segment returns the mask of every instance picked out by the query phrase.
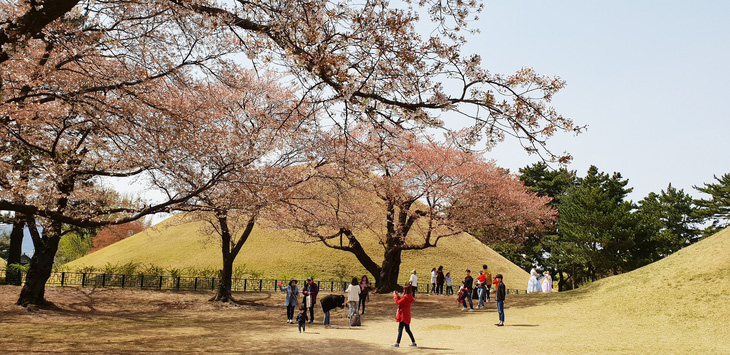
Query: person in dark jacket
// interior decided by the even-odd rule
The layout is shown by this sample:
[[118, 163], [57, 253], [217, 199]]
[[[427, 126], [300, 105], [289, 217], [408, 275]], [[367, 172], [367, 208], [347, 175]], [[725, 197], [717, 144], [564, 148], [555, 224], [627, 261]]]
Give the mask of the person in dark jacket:
[[296, 320], [298, 324], [298, 328], [299, 332], [305, 331], [307, 318], [306, 311], [306, 306], [302, 305], [300, 308], [299, 314], [297, 316]]
[[466, 276], [464, 281], [462, 298], [463, 306], [462, 310], [467, 311], [466, 304], [467, 299], [469, 303], [469, 312], [474, 312], [472, 299], [473, 279], [471, 273], [468, 268], [466, 271]]
[[[311, 276], [307, 278], [307, 281], [303, 288], [303, 294], [305, 295], [303, 303], [304, 306], [309, 308], [310, 315], [309, 320], [309, 324], [313, 323], [314, 319], [314, 306], [316, 303], [316, 299], [319, 291], [318, 286], [313, 280]], [[307, 297], [311, 297], [308, 303], [307, 301]]]
[[321, 299], [320, 303], [324, 314], [324, 323], [325, 328], [330, 328], [330, 316], [329, 312], [333, 309], [338, 308], [344, 308], [345, 299], [345, 295], [329, 295]]
[[503, 277], [501, 274], [497, 274], [495, 278], [498, 282], [496, 293], [496, 297], [495, 297], [497, 305], [497, 309], [499, 316], [499, 323], [494, 325], [500, 326], [504, 326], [504, 303], [506, 295], [506, 287], [503, 281]]

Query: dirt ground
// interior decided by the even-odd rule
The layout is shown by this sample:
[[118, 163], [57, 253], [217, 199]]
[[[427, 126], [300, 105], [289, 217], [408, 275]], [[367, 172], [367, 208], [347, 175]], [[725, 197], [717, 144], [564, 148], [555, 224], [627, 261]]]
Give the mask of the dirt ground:
[[[390, 295], [372, 295], [364, 314], [362, 327], [349, 327], [343, 311], [331, 312], [333, 329], [323, 329], [321, 308], [315, 311], [315, 323], [307, 326], [306, 332], [299, 334], [296, 325], [287, 325], [282, 293], [237, 293], [240, 305], [207, 302], [212, 293], [177, 292], [80, 288], [48, 288], [46, 297], [58, 306], [58, 310], [29, 310], [13, 305], [21, 289], [11, 286], [0, 286], [0, 353], [258, 353], [330, 354], [354, 352], [360, 354], [403, 353], [447, 354], [610, 353], [678, 353], [686, 350], [662, 339], [663, 327], [655, 331], [643, 331], [641, 325], [624, 327], [621, 321], [606, 319], [596, 322], [587, 314], [578, 310], [573, 315], [561, 307], [566, 295], [509, 295], [506, 304], [506, 327], [496, 327], [497, 317], [495, 302], [489, 303], [487, 309], [471, 313], [459, 311], [454, 296], [419, 295], [413, 307], [412, 328], [419, 348], [409, 348], [406, 333], [399, 349], [390, 348], [397, 335], [397, 325], [393, 318], [397, 309]], [[729, 347], [699, 349], [721, 351]], [[572, 320], [585, 319], [582, 323]]]

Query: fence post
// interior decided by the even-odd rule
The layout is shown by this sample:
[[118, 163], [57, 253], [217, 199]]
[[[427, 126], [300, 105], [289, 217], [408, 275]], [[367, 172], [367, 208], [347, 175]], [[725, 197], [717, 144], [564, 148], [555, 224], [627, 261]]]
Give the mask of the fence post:
[[102, 275], [102, 287], [105, 287], [106, 273], [105, 273], [103, 274]]
[[261, 292], [262, 291], [263, 283], [263, 279], [260, 279], [259, 291]]
[[244, 279], [243, 291], [245, 292], [247, 289], [247, 279]]
[[143, 289], [144, 287], [144, 274], [140, 275], [140, 289]]
[[198, 279], [198, 277], [195, 277], [194, 282], [194, 290], [197, 291]]
[[125, 286], [125, 282], [126, 274], [122, 274], [122, 288], [126, 287]]
[[176, 282], [176, 289], [179, 290], [180, 288], [180, 281], [181, 277], [179, 276], [178, 275]]
[[65, 276], [65, 272], [62, 272], [61, 279], [61, 286], [64, 286]]
[[331, 285], [330, 289], [332, 289], [329, 291], [333, 292], [334, 290], [334, 281], [331, 281]]
[[213, 291], [215, 287], [213, 286], [215, 286], [214, 282], [215, 284], [215, 278], [211, 278], [211, 291]]
[[83, 273], [82, 276], [82, 287], [85, 287], [86, 273]]
[[159, 276], [159, 287], [160, 291], [162, 289], [163, 281], [163, 276]]

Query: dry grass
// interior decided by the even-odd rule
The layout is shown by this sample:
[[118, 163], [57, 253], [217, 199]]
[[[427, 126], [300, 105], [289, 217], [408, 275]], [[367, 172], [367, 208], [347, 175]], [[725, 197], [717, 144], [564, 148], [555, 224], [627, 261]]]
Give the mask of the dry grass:
[[[167, 268], [210, 268], [219, 269], [222, 262], [219, 242], [210, 236], [201, 236], [199, 223], [184, 224], [168, 223], [147, 230], [123, 240], [68, 264], [72, 268], [87, 266], [102, 267], [107, 264], [124, 264], [130, 262], [155, 265]], [[234, 265], [242, 265], [251, 272], [259, 273], [265, 278], [283, 278], [294, 277], [302, 279], [310, 275], [321, 280], [338, 280], [335, 270], [344, 268], [349, 277], [366, 274], [365, 270], [351, 253], [330, 249], [319, 243], [302, 243], [299, 236], [279, 230], [257, 227], [242, 249]], [[509, 279], [515, 280], [515, 287], [525, 288], [530, 275], [468, 234], [441, 239], [437, 247], [419, 251], [405, 251], [400, 276], [401, 283], [407, 281], [411, 270], [417, 269], [422, 283], [428, 281], [431, 268], [443, 265], [446, 271], [451, 271], [455, 281], [463, 277], [465, 269], [479, 270], [482, 264], [487, 264], [493, 274], [502, 273]], [[377, 263], [382, 261], [383, 250], [374, 235], [361, 233], [359, 240]]]
[[5, 260], [1, 258], [0, 259], [0, 268], [5, 268], [7, 264]]
[[[594, 353], [657, 354], [730, 354], [730, 288], [726, 279], [730, 270], [730, 230], [726, 230], [661, 261], [630, 273], [602, 280], [579, 290], [563, 293], [508, 296], [505, 328], [493, 327], [497, 317], [492, 302], [487, 310], [468, 313], [458, 311], [453, 297], [419, 296], [413, 310], [414, 318], [412, 326], [420, 349], [389, 349], [396, 335], [395, 308], [389, 295], [374, 295], [360, 328], [349, 328], [340, 314], [333, 316], [334, 330], [324, 330], [321, 325], [310, 326], [305, 334], [298, 334], [295, 326], [284, 324], [283, 293], [254, 293], [237, 295], [246, 302], [239, 306], [207, 303], [208, 293], [183, 293], [106, 289], [49, 288], [46, 296], [59, 306], [61, 310], [29, 312], [12, 304], [20, 290], [15, 286], [0, 286], [0, 348], [6, 352], [70, 352], [93, 353], [153, 352], [308, 353], [338, 353], [350, 348], [364, 354], [415, 352], [440, 354], [507, 353], [584, 354]], [[508, 277], [505, 281], [512, 288]]]

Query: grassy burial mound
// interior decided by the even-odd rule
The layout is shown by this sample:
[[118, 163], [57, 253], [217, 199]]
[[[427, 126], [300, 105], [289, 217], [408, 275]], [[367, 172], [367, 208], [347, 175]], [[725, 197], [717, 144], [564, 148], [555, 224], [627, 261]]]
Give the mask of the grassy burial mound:
[[[511, 310], [513, 320], [518, 317], [524, 322], [538, 322], [544, 326], [542, 335], [554, 340], [554, 344], [561, 344], [559, 353], [597, 353], [614, 352], [645, 353], [670, 350], [670, 354], [691, 351], [702, 353], [730, 353], [730, 284], [727, 280], [730, 273], [730, 228], [721, 232], [664, 259], [628, 273], [604, 279], [577, 290], [550, 295], [533, 295], [537, 306]], [[522, 340], [515, 338], [515, 347]]]
[[0, 259], [0, 268], [5, 268], [7, 264], [5, 260], [1, 258]]
[[[79, 269], [86, 266], [102, 269], [107, 265], [120, 265], [128, 263], [149, 264], [165, 268], [221, 269], [221, 259], [220, 242], [213, 236], [201, 235], [201, 222], [179, 224], [174, 218], [67, 264], [72, 269]], [[311, 275], [320, 280], [335, 280], [368, 274], [352, 253], [330, 249], [319, 243], [303, 243], [300, 235], [275, 229], [256, 227], [244, 246], [234, 265], [245, 270], [244, 277], [261, 278], [286, 278], [293, 277], [301, 279]], [[451, 272], [456, 290], [464, 276], [464, 270], [469, 268], [475, 273], [486, 263], [493, 274], [501, 273], [513, 280], [516, 289], [527, 284], [530, 275], [471, 236], [464, 234], [440, 240], [437, 247], [419, 251], [404, 251], [399, 280], [403, 283], [408, 280], [411, 270], [416, 269], [421, 283], [429, 283], [431, 268], [443, 265], [446, 272]], [[368, 237], [361, 232], [363, 246], [374, 255], [382, 255], [382, 248], [377, 243], [375, 235]]]

